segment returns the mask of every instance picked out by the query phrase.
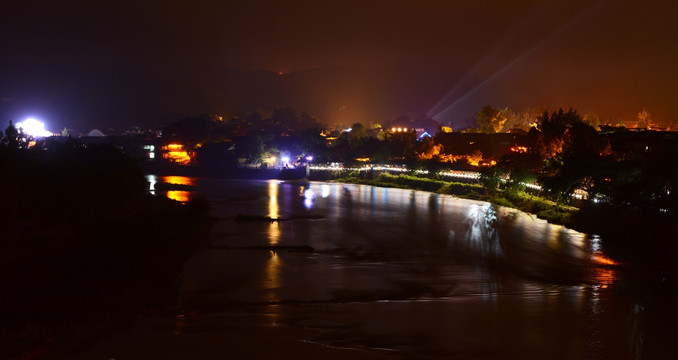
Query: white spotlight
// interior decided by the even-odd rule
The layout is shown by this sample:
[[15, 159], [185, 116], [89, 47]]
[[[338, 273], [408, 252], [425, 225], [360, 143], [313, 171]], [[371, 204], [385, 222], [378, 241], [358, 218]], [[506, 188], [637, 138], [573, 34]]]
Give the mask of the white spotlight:
[[23, 132], [34, 137], [49, 137], [53, 135], [51, 132], [47, 131], [44, 127], [44, 123], [39, 121], [34, 118], [29, 118], [21, 122], [20, 122], [15, 125], [16, 129], [21, 128]]

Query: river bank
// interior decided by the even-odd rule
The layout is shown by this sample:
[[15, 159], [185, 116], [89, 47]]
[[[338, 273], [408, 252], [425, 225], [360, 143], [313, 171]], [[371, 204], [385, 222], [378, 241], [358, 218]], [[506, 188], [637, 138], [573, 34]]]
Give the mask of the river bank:
[[419, 190], [455, 196], [473, 200], [486, 201], [496, 205], [517, 209], [534, 215], [551, 223], [571, 227], [576, 226], [573, 221], [573, 215], [579, 211], [577, 207], [561, 205], [537, 195], [521, 191], [505, 191], [498, 189], [493, 193], [487, 193], [482, 185], [472, 182], [452, 182], [439, 179], [434, 179], [404, 174], [393, 175], [388, 173], [381, 173], [372, 178], [368, 174], [348, 173], [334, 177], [328, 177], [323, 180], [369, 185], [374, 186]]
[[678, 250], [676, 243], [673, 239], [674, 234], [678, 233], [678, 226], [669, 214], [650, 213], [639, 210], [611, 206], [603, 204], [589, 204], [579, 207], [563, 205], [524, 191], [509, 191], [498, 189], [492, 193], [487, 193], [481, 184], [469, 182], [452, 182], [403, 174], [393, 175], [385, 172], [375, 175], [346, 172], [322, 180], [386, 187], [410, 189], [457, 196], [462, 198], [489, 202], [495, 205], [516, 209], [531, 214], [552, 224], [561, 225], [574, 230], [589, 234], [596, 234], [604, 238], [610, 249], [610, 253], [621, 262], [626, 262], [646, 266], [651, 271], [664, 274], [669, 273], [674, 275], [676, 262], [673, 256]]

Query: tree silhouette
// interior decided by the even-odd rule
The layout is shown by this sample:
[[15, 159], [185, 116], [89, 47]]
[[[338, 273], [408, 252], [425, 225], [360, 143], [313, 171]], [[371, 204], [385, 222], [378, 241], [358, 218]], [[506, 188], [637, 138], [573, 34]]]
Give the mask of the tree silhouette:
[[504, 113], [500, 110], [488, 105], [482, 107], [480, 111], [476, 114], [476, 118], [479, 128], [480, 132], [489, 134], [501, 132], [507, 119]]
[[583, 116], [582, 121], [596, 129], [599, 129], [600, 125], [600, 119], [597, 114], [594, 113], [596, 112], [590, 111]]
[[638, 113], [637, 118], [637, 122], [636, 124], [637, 128], [644, 129], [648, 129], [650, 126], [651, 118], [651, 114], [644, 108]]
[[503, 127], [503, 132], [509, 132], [518, 129], [526, 132], [530, 130], [531, 125], [534, 121], [537, 116], [528, 111], [520, 112], [515, 112], [508, 108], [501, 109], [501, 115], [507, 119]]
[[3, 142], [7, 148], [12, 149], [18, 149], [22, 147], [21, 145], [22, 133], [21, 129], [17, 130], [10, 119], [9, 125], [5, 130], [5, 135], [3, 139]]
[[345, 133], [350, 147], [354, 149], [362, 145], [368, 137], [367, 130], [365, 126], [361, 123], [354, 123], [351, 128], [351, 131]]
[[540, 131], [536, 151], [542, 156], [544, 163], [538, 178], [540, 183], [552, 197], [558, 201], [564, 200], [578, 188], [590, 189], [593, 185], [592, 178], [600, 160], [600, 155], [604, 144], [597, 136], [596, 130], [590, 125], [584, 122], [574, 109], [570, 109], [565, 112], [562, 108], [550, 115], [545, 112], [539, 117], [538, 122]]

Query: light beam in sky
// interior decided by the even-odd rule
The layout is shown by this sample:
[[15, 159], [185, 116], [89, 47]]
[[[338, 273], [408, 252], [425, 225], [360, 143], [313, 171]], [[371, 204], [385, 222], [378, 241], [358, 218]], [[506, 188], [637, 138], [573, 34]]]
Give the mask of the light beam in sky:
[[504, 35], [499, 42], [466, 72], [456, 83], [451, 90], [447, 92], [444, 97], [435, 104], [427, 114], [431, 118], [444, 111], [445, 104], [449, 102], [465, 85], [468, 87], [471, 77], [475, 74], [509, 44], [512, 39], [526, 28], [533, 19], [545, 8], [547, 3], [545, 2], [538, 6], [533, 6], [529, 12], [521, 18], [517, 25], [513, 26], [511, 30]]
[[[603, 0], [594, 3], [555, 31], [549, 34], [538, 43], [505, 65], [503, 67], [468, 91], [442, 110], [434, 114], [433, 110], [440, 107], [442, 100], [429, 113], [433, 119], [440, 121], [441, 115], [448, 112], [457, 105], [495, 79], [509, 69], [530, 55], [535, 51], [548, 43], [585, 17], [589, 15], [605, 1]], [[444, 99], [450, 96], [453, 90], [455, 92], [460, 84], [458, 83], [446, 96]], [[470, 72], [475, 72], [479, 66], [474, 66]], [[502, 44], [491, 53], [495, 53], [503, 44]], [[464, 81], [468, 78], [468, 74], [461, 79]], [[487, 61], [486, 57], [483, 61]]]

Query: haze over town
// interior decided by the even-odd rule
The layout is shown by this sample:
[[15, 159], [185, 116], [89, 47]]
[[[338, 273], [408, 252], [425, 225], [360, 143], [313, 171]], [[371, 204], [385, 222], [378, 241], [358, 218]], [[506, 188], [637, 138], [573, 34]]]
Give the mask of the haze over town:
[[326, 125], [383, 122], [404, 114], [425, 115], [459, 129], [474, 123], [472, 117], [484, 104], [519, 111], [537, 108], [574, 108], [583, 114], [593, 110], [604, 122], [634, 123], [639, 112], [646, 108], [658, 125], [668, 127], [678, 118], [675, 100], [678, 84], [675, 80], [675, 65], [678, 61], [676, 2], [658, 0], [646, 1], [577, 0], [567, 2], [522, 0], [507, 2], [424, 1], [415, 3], [408, 1], [279, 2], [275, 1], [168, 3], [163, 1], [99, 3], [72, 1], [53, 3], [25, 1], [5, 5], [1, 16], [3, 55], [0, 61], [0, 118], [17, 121], [33, 116], [46, 122], [52, 132], [68, 127], [84, 128], [159, 127], [183, 117], [209, 113], [228, 116], [259, 108], [291, 107], [309, 113]]

